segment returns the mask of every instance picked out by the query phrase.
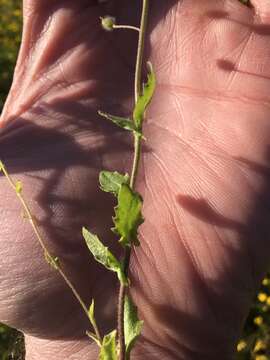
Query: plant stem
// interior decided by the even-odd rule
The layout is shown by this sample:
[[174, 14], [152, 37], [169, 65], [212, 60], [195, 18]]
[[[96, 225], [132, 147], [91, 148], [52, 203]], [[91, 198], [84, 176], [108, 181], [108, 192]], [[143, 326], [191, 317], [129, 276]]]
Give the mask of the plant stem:
[[134, 30], [138, 32], [140, 32], [140, 28], [134, 26], [126, 25], [113, 25], [113, 29], [125, 29]]
[[134, 155], [132, 171], [130, 181], [130, 188], [133, 189], [134, 189], [135, 185], [135, 183], [138, 171], [140, 157], [141, 149], [141, 137], [136, 134], [134, 134]]
[[[79, 303], [82, 309], [91, 323], [93, 325], [89, 316], [87, 307], [86, 305], [80, 296], [78, 292], [65, 273], [60, 266], [56, 259], [51, 255], [44, 242], [41, 235], [35, 220], [28, 205], [27, 204], [21, 192], [17, 191], [16, 185], [10, 176], [3, 163], [0, 161], [0, 167], [8, 182], [13, 190], [15, 191], [18, 198], [21, 203], [23, 208], [30, 223], [40, 245], [44, 252], [45, 259], [57, 270], [65, 282], [67, 286], [68, 286]], [[101, 344], [102, 340], [100, 334], [97, 328], [93, 327], [97, 338]]]
[[[135, 87], [134, 91], [135, 99], [135, 104], [136, 104], [141, 93], [142, 86], [141, 82], [142, 74], [142, 69], [144, 50], [146, 32], [148, 16], [149, 4], [149, 0], [143, 0], [143, 4], [141, 17], [140, 30], [138, 44], [136, 64], [135, 77]], [[121, 284], [120, 287], [118, 302], [118, 328], [119, 350], [119, 360], [125, 360], [126, 356], [125, 340], [124, 325], [124, 307], [126, 288], [125, 286]], [[134, 133], [134, 155], [131, 175], [130, 182], [130, 188], [134, 190], [138, 170], [140, 157], [141, 147], [141, 138], [138, 134]], [[128, 276], [129, 265], [130, 261], [131, 251], [131, 247], [126, 247], [124, 257], [124, 273]]]
[[135, 76], [135, 103], [137, 103], [138, 98], [141, 92], [141, 87], [142, 67], [143, 61], [144, 47], [146, 31], [147, 26], [148, 14], [149, 4], [149, 0], [143, 0], [142, 16], [141, 17], [140, 31], [138, 44], [137, 55], [136, 65]]

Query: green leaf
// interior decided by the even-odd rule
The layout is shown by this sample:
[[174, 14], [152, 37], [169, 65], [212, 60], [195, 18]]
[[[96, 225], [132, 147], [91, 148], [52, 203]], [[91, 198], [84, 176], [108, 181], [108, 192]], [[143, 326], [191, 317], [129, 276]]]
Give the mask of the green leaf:
[[152, 99], [155, 90], [156, 84], [156, 78], [153, 69], [152, 65], [149, 61], [148, 64], [149, 71], [147, 79], [147, 83], [143, 85], [143, 88], [142, 95], [140, 95], [134, 109], [133, 113], [133, 117], [136, 128], [140, 133], [146, 109]]
[[58, 270], [60, 266], [60, 261], [58, 257], [54, 257], [51, 255], [46, 251], [45, 250], [44, 255], [45, 259], [48, 264], [55, 270]]
[[103, 111], [98, 111], [98, 114], [103, 117], [111, 121], [115, 124], [123, 129], [130, 131], [135, 131], [136, 133], [137, 129], [135, 128], [135, 124], [128, 118], [125, 118], [117, 116], [112, 115], [107, 113], [101, 112]]
[[19, 194], [22, 192], [22, 182], [20, 181], [16, 181], [15, 185], [16, 193]]
[[92, 299], [92, 301], [88, 311], [88, 313], [91, 323], [94, 324], [92, 323], [96, 324], [94, 313], [95, 306], [94, 299]]
[[95, 341], [98, 346], [101, 347], [101, 344], [99, 340], [95, 334], [89, 331], [86, 331], [86, 335], [91, 339]]
[[99, 180], [101, 189], [105, 192], [109, 192], [117, 196], [119, 192], [120, 188], [122, 184], [128, 184], [129, 182], [129, 175], [127, 174], [123, 175], [117, 172], [101, 171], [99, 175]]
[[117, 273], [118, 278], [120, 282], [124, 285], [128, 286], [128, 282], [126, 277], [123, 271], [122, 265], [114, 256], [109, 250], [109, 249], [102, 244], [98, 237], [90, 232], [85, 228], [82, 229], [83, 236], [90, 251], [94, 257], [96, 261], [100, 263], [104, 266], [109, 270]]
[[[92, 326], [94, 329], [97, 329], [97, 325], [94, 313], [95, 311], [95, 303], [93, 298], [92, 301], [88, 311], [88, 315]], [[89, 331], [86, 331], [87, 335], [91, 338], [100, 346], [101, 346], [100, 342], [96, 335]]]
[[115, 226], [112, 231], [121, 237], [119, 241], [121, 245], [126, 246], [131, 246], [131, 244], [138, 246], [139, 242], [137, 237], [137, 233], [138, 227], [144, 222], [141, 211], [143, 201], [141, 196], [137, 193], [132, 190], [127, 184], [122, 184], [118, 194], [118, 204], [115, 208], [115, 216], [113, 219]]
[[138, 319], [137, 310], [136, 306], [133, 303], [130, 297], [126, 295], [125, 297], [124, 310], [124, 330], [125, 334], [126, 356], [126, 360], [130, 360], [130, 353], [136, 341], [140, 335], [142, 330], [143, 322], [143, 321]]
[[113, 330], [113, 331], [105, 336], [104, 336], [103, 340], [102, 345], [99, 356], [99, 360], [117, 360], [117, 356], [116, 337], [116, 330]]

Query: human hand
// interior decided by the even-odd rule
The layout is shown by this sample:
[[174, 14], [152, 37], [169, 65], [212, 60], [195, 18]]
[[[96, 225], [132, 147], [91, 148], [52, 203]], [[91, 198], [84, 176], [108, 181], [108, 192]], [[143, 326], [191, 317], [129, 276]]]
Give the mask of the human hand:
[[[145, 127], [146, 142], [137, 186], [144, 198], [144, 215], [146, 220], [141, 229], [141, 246], [133, 251], [130, 272], [133, 298], [144, 321], [143, 337], [134, 351], [134, 359], [230, 359], [238, 335], [256, 289], [269, 261], [268, 207], [269, 203], [268, 96], [270, 39], [269, 10], [263, 1], [253, 1], [259, 15], [254, 17], [254, 10], [243, 6], [235, 0], [184, 0], [152, 3], [148, 52], [156, 72], [158, 85], [154, 100], [148, 112]], [[48, 246], [62, 261], [64, 267], [87, 303], [96, 298], [97, 316], [103, 331], [111, 330], [114, 321], [117, 284], [115, 277], [97, 265], [88, 253], [81, 236], [81, 227], [86, 226], [113, 247], [110, 229], [113, 202], [98, 189], [98, 174], [101, 169], [129, 171], [132, 154], [131, 138], [95, 115], [99, 109], [121, 115], [129, 114], [133, 96], [133, 61], [136, 48], [136, 33], [122, 31], [109, 34], [100, 29], [99, 16], [109, 13], [117, 16], [118, 22], [137, 24], [141, 4], [126, 5], [126, 1], [108, 2], [101, 7], [88, 1], [52, 1], [24, 0], [24, 37], [11, 92], [1, 119], [0, 155], [13, 176], [23, 181], [24, 190]], [[27, 359], [97, 359], [96, 347], [84, 335], [88, 325], [84, 315], [60, 277], [49, 268], [27, 222], [21, 219], [19, 206], [5, 179], [1, 178], [2, 226], [0, 247], [1, 261], [0, 319], [26, 332]]]

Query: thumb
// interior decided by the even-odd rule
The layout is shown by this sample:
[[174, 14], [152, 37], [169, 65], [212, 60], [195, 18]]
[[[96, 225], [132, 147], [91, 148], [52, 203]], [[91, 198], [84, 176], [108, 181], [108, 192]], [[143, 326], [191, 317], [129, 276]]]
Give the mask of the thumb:
[[[38, 99], [48, 92], [53, 85], [59, 71], [58, 67], [72, 50], [77, 49], [78, 51], [84, 47], [91, 48], [92, 45], [96, 43], [96, 39], [102, 31], [99, 18], [103, 10], [96, 0], [81, 0], [77, 1], [69, 0], [24, 0], [23, 5], [23, 32], [21, 45], [10, 92], [1, 115], [0, 126], [3, 126], [6, 118], [16, 117], [31, 105]], [[48, 80], [48, 71], [50, 72], [49, 81]]]

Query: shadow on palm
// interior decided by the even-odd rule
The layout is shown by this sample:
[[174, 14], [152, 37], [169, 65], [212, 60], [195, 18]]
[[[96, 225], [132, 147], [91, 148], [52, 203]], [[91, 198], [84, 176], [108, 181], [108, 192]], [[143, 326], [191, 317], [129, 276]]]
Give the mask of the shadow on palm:
[[[25, 19], [25, 33], [12, 89], [2, 120], [8, 122], [2, 126], [0, 137], [0, 154], [11, 175], [23, 181], [25, 193], [48, 246], [62, 261], [67, 272], [87, 304], [93, 298], [97, 301], [97, 315], [107, 332], [115, 319], [115, 295], [118, 287], [115, 277], [97, 265], [86, 250], [80, 229], [84, 226], [99, 234], [103, 241], [118, 253], [112, 233], [108, 229], [112, 226], [113, 199], [98, 189], [98, 174], [101, 169], [129, 171], [133, 149], [131, 139], [127, 133], [120, 131], [96, 114], [99, 109], [120, 115], [128, 115], [133, 101], [134, 61], [136, 52], [137, 34], [130, 31], [107, 33], [100, 28], [99, 16], [106, 14], [106, 10], [82, 1], [81, 4], [68, 1], [63, 2], [55, 1], [50, 7], [34, 4], [33, 16]], [[10, 220], [2, 239], [2, 248], [9, 248], [7, 259], [13, 258], [11, 265], [9, 260], [2, 262], [3, 278], [16, 293], [14, 300], [7, 288], [1, 293], [12, 309], [9, 313], [2, 307], [1, 320], [35, 336], [53, 338], [71, 338], [84, 336], [84, 331], [88, 326], [84, 315], [59, 277], [45, 263], [41, 251], [37, 247], [30, 226], [22, 219], [14, 195], [2, 177], [1, 182], [1, 193], [4, 199], [2, 214]], [[128, 11], [128, 19], [123, 20], [138, 25], [139, 7]], [[124, 18], [126, 9], [118, 5], [110, 10], [120, 19]], [[18, 227], [20, 236], [16, 241], [16, 253], [11, 245], [13, 227]], [[31, 34], [35, 46], [29, 50], [29, 35], [32, 25], [35, 30]], [[19, 277], [20, 287], [12, 279]]]
[[[253, 208], [246, 214], [228, 214], [228, 209], [235, 209], [232, 199], [223, 214], [222, 201], [227, 195], [219, 177], [209, 175], [200, 156], [219, 163], [225, 177], [240, 179], [239, 160], [231, 154], [225, 156], [219, 147], [209, 146], [209, 138], [195, 132], [191, 148], [179, 134], [170, 134], [171, 121], [180, 126], [184, 122], [186, 134], [194, 128], [201, 130], [201, 119], [196, 124], [195, 111], [216, 131], [223, 131], [221, 126], [228, 121], [226, 113], [219, 113], [220, 104], [226, 104], [226, 93], [220, 90], [226, 76], [243, 71], [225, 57], [210, 58], [215, 70], [210, 75], [220, 76], [221, 81], [213, 84], [205, 80], [206, 86], [212, 86], [207, 93], [198, 79], [194, 82], [193, 71], [206, 75], [199, 66], [200, 58], [193, 58], [186, 77], [186, 68], [181, 57], [169, 64], [165, 63], [168, 54], [158, 42], [147, 50], [157, 63], [158, 77], [160, 81], [153, 109], [149, 113], [149, 121], [146, 125], [147, 144], [144, 150], [142, 176], [138, 184], [145, 195], [145, 215], [147, 220], [142, 231], [143, 250], [137, 249], [132, 260], [132, 279], [138, 304], [145, 319], [145, 334], [149, 342], [170, 345], [172, 356], [178, 356], [174, 349], [190, 355], [192, 351], [211, 353], [213, 346], [209, 338], [224, 351], [230, 352], [229, 342], [234, 339], [254, 286], [244, 280], [247, 270], [257, 281], [263, 270], [268, 254], [260, 266], [262, 243], [257, 252], [253, 242], [267, 234], [265, 222], [265, 205], [261, 207], [261, 197], [268, 199], [268, 186], [261, 188], [259, 196], [245, 192], [233, 180], [230, 200], [239, 191], [241, 200], [247, 193]], [[96, 115], [99, 109], [120, 115], [128, 115], [132, 104], [134, 57], [136, 46], [136, 34], [127, 32], [105, 33], [100, 29], [98, 17], [107, 13], [115, 14], [121, 23], [137, 24], [139, 11], [122, 1], [118, 6], [108, 2], [103, 12], [81, 1], [81, 7], [73, 2], [63, 2], [48, 25], [56, 33], [35, 34], [37, 47], [33, 49], [33, 63], [21, 53], [12, 92], [6, 108], [9, 122], [0, 133], [0, 153], [10, 172], [24, 181], [27, 197], [33, 199], [33, 206], [47, 243], [63, 261], [66, 269], [88, 304], [92, 296], [97, 300], [98, 319], [103, 319], [104, 329], [109, 330], [114, 319], [115, 278], [101, 268], [89, 257], [80, 234], [83, 225], [95, 232], [108, 244], [114, 246], [109, 228], [111, 224], [113, 199], [97, 190], [98, 173], [102, 169], [128, 171], [131, 163], [132, 145], [127, 133], [119, 131]], [[2, 297], [9, 300], [10, 313], [1, 308], [1, 317], [8, 322], [36, 336], [50, 338], [80, 338], [86, 326], [82, 314], [59, 278], [43, 264], [43, 260], [27, 225], [23, 226], [12, 194], [1, 179], [4, 206], [2, 212], [9, 215], [10, 225], [6, 225], [0, 252], [6, 253], [9, 260], [3, 262], [3, 279], [12, 290], [19, 273], [22, 284], [13, 300], [8, 291], [3, 291]], [[161, 24], [175, 2], [165, 5], [160, 1], [153, 9], [154, 18], [151, 29]], [[269, 36], [269, 27], [239, 23], [239, 28], [243, 33], [247, 30], [263, 37]], [[211, 11], [204, 18], [217, 21], [228, 20], [228, 13]], [[22, 230], [16, 245], [16, 251], [11, 247], [13, 223]], [[203, 104], [209, 108], [216, 107], [216, 123], [208, 123], [209, 118]], [[178, 110], [172, 98], [179, 100], [190, 117], [187, 121]], [[166, 65], [174, 75], [182, 65], [185, 77], [168, 77]], [[239, 100], [230, 116], [245, 116], [243, 108], [239, 113]], [[39, 18], [39, 30], [43, 29], [48, 15]], [[215, 185], [221, 191], [221, 197], [213, 198]], [[190, 24], [183, 23], [183, 38], [188, 32]], [[19, 70], [25, 67], [31, 69], [26, 77]], [[206, 23], [199, 18], [193, 27], [202, 26]], [[225, 99], [215, 103], [216, 92]], [[244, 164], [254, 165], [247, 155]], [[163, 29], [156, 37], [162, 42]], [[169, 43], [176, 44], [178, 33]], [[211, 269], [211, 256], [216, 257]], [[224, 325], [221, 333], [215, 329]], [[163, 98], [166, 106], [158, 104]], [[193, 43], [199, 44], [194, 34]], [[163, 332], [165, 328], [167, 333], [164, 341]], [[179, 48], [184, 49], [181, 42]]]

